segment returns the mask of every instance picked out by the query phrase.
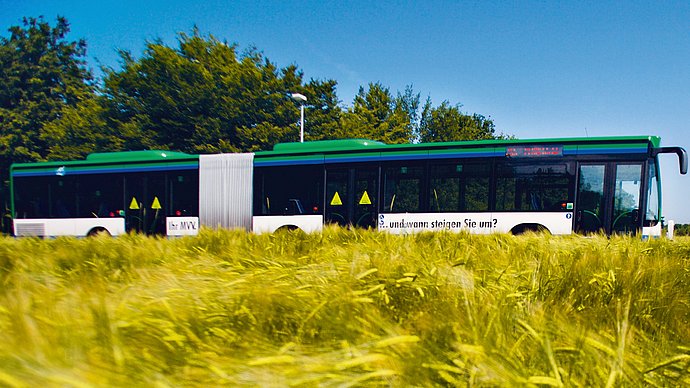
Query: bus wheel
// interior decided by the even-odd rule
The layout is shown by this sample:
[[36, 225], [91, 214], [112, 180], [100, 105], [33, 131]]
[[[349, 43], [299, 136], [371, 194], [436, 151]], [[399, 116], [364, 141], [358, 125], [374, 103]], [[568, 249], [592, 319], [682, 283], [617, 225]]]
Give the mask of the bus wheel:
[[294, 225], [284, 225], [280, 227], [275, 231], [278, 232], [291, 231], [300, 230], [300, 228], [298, 226]]
[[520, 224], [511, 229], [510, 233], [514, 235], [521, 235], [529, 232], [538, 233], [551, 233], [547, 228], [540, 224]]
[[95, 237], [99, 235], [111, 236], [111, 235], [108, 230], [102, 227], [95, 227], [88, 232], [86, 236], [89, 237]]

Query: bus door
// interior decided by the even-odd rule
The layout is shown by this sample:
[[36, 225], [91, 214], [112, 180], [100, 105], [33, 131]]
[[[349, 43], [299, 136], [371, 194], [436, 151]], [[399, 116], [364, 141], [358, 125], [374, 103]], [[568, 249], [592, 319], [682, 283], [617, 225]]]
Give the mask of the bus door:
[[326, 175], [326, 205], [325, 219], [327, 223], [333, 223], [345, 226], [351, 225], [366, 228], [373, 228], [376, 224], [376, 203], [378, 196], [378, 167], [357, 167], [355, 168], [328, 168]]
[[125, 202], [126, 200], [125, 219], [126, 229], [148, 234], [165, 234], [166, 221], [166, 209], [164, 208], [167, 198], [166, 193], [165, 176], [162, 174], [133, 174], [125, 176]]
[[579, 175], [575, 228], [577, 232], [586, 234], [601, 232], [609, 234], [614, 233], [634, 233], [640, 228], [640, 205], [642, 181], [642, 163], [605, 162], [605, 163], [582, 163], [579, 167]]

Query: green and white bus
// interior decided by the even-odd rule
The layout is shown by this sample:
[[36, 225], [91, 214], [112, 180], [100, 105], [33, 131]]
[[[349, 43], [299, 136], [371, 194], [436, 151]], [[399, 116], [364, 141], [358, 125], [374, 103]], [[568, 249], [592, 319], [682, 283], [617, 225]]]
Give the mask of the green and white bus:
[[640, 233], [644, 236], [661, 236], [661, 184], [658, 154], [671, 153], [678, 155], [681, 175], [687, 173], [687, 154], [681, 147], [662, 147], [660, 137], [651, 136], [496, 140], [391, 145], [369, 140], [355, 139], [276, 144], [271, 151], [237, 154], [197, 155], [166, 151], [138, 151], [90, 154], [85, 160], [16, 164], [11, 167], [12, 212], [16, 236], [85, 236], [101, 232], [117, 235], [132, 231], [178, 236], [197, 233], [199, 226], [241, 228], [259, 233], [286, 228], [315, 232], [327, 224], [372, 228], [397, 233], [444, 230], [480, 233], [515, 233], [543, 230], [554, 234], [587, 233]]

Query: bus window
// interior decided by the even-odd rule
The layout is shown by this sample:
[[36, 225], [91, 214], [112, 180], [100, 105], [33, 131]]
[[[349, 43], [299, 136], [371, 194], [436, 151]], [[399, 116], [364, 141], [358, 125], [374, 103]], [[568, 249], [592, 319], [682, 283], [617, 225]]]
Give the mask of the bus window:
[[51, 218], [67, 218], [76, 214], [76, 185], [74, 177], [56, 177], [51, 179], [52, 181], [49, 186], [50, 200], [50, 208], [49, 210]]
[[166, 175], [159, 173], [146, 173], [146, 184], [144, 204], [146, 211], [145, 223], [146, 228], [145, 232], [149, 234], [165, 234], [166, 228], [166, 215], [169, 211], [169, 204], [166, 200], [168, 196], [166, 190]]
[[144, 174], [139, 173], [125, 174], [125, 215], [126, 231], [135, 231], [145, 233], [147, 229], [146, 220], [147, 211], [146, 207], [145, 188], [146, 187]]
[[298, 167], [267, 167], [256, 170], [254, 180], [254, 215], [286, 215], [309, 214], [323, 214], [322, 204], [323, 198], [323, 166], [300, 166]]
[[547, 164], [531, 165], [509, 164], [497, 164], [496, 181], [496, 211], [553, 211], [572, 210], [572, 188], [575, 177], [568, 172], [567, 164]]
[[657, 171], [657, 164], [652, 160], [649, 164], [649, 175], [647, 199], [647, 209], [645, 217], [645, 222], [644, 226], [655, 226], [659, 221], [659, 206], [660, 202], [659, 189], [659, 183]]
[[122, 184], [123, 184], [122, 176], [118, 174], [95, 174], [93, 175], [81, 175], [76, 178], [75, 196], [77, 197], [77, 212], [76, 216], [84, 218], [101, 217], [111, 217], [118, 216], [118, 212], [124, 209]]
[[420, 196], [422, 192], [422, 184], [424, 171], [422, 166], [406, 165], [398, 165], [384, 168], [384, 198], [383, 211], [392, 213], [419, 212], [421, 203]]
[[15, 190], [16, 218], [65, 218], [77, 216], [78, 210], [75, 177], [49, 176], [48, 177], [28, 178], [31, 179], [30, 183], [24, 183], [25, 178], [17, 178], [15, 184], [18, 188]]
[[487, 211], [489, 203], [489, 186], [490, 164], [484, 164], [454, 163], [436, 164], [432, 165], [430, 171], [430, 178], [429, 211], [434, 212]]
[[53, 177], [21, 177], [15, 179], [14, 185], [15, 187], [15, 218], [46, 218], [50, 217], [48, 204], [49, 182]]
[[351, 202], [348, 188], [349, 186], [349, 171], [345, 169], [327, 169], [326, 197], [326, 201], [325, 205], [326, 209], [325, 218], [327, 223], [331, 223], [338, 224], [342, 226], [347, 226], [350, 222]]
[[639, 217], [639, 211], [641, 179], [642, 166], [638, 164], [630, 165], [620, 164], [616, 166], [616, 177], [614, 189], [614, 202], [612, 231], [617, 232], [631, 232], [636, 230]]
[[199, 179], [197, 171], [179, 171], [170, 173], [168, 178], [169, 186], [169, 193], [170, 197], [169, 202], [171, 206], [167, 213], [168, 216], [198, 216], [199, 191], [198, 186]]
[[353, 216], [351, 223], [355, 226], [366, 228], [374, 228], [376, 225], [376, 214], [377, 204], [376, 202], [378, 197], [377, 188], [378, 177], [379, 173], [378, 168], [374, 168], [363, 167], [354, 170], [354, 186], [352, 191], [355, 195], [353, 205], [354, 205]]
[[606, 223], [602, 221], [606, 220], [605, 191], [604, 189], [606, 173], [606, 164], [584, 164], [580, 166], [578, 189], [577, 219], [576, 230], [582, 233], [595, 233], [601, 231], [606, 231]]

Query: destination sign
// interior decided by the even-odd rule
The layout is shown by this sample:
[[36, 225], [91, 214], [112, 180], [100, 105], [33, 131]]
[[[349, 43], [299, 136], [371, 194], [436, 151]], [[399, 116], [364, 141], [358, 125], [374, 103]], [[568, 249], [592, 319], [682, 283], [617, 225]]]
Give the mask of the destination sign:
[[506, 148], [506, 157], [540, 157], [563, 156], [563, 146], [554, 146], [536, 145], [534, 146], [510, 146]]

